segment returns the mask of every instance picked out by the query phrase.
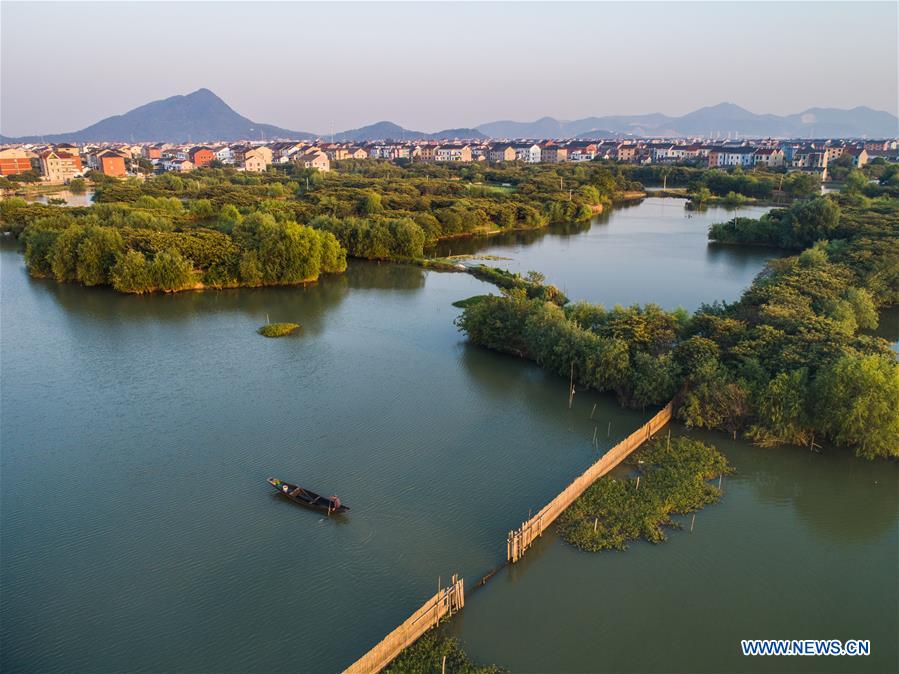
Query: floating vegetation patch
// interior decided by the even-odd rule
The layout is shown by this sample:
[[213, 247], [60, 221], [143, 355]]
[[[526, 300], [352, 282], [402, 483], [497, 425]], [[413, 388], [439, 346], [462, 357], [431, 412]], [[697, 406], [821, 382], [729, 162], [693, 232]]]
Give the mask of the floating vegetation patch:
[[721, 498], [721, 489], [708, 481], [734, 471], [726, 459], [716, 448], [686, 437], [656, 438], [633, 453], [627, 462], [638, 468], [637, 474], [627, 479], [604, 476], [593, 485], [559, 517], [559, 530], [565, 540], [583, 550], [597, 552], [606, 549], [625, 550], [629, 541], [643, 539], [657, 544], [666, 540], [664, 527], [681, 528], [670, 516], [693, 512]]
[[452, 304], [454, 307], [463, 308], [463, 309], [480, 303], [486, 300], [490, 295], [476, 295], [471, 297], [453, 302]]
[[[505, 670], [494, 665], [482, 666], [470, 661], [456, 638], [446, 636], [435, 630], [431, 630], [402, 652], [384, 671], [388, 674], [432, 674], [443, 671], [454, 674], [499, 674]], [[443, 657], [447, 658], [443, 669]]]
[[257, 332], [266, 337], [273, 338], [282, 337], [293, 333], [301, 327], [299, 324], [287, 322], [281, 322], [279, 323], [269, 323], [259, 328]]

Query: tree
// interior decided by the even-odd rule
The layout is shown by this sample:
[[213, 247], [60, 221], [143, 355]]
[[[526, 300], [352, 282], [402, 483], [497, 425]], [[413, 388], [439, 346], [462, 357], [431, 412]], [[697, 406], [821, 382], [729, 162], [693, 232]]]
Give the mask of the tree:
[[76, 275], [78, 280], [85, 285], [90, 286], [109, 283], [111, 271], [118, 257], [124, 249], [124, 243], [121, 235], [116, 229], [104, 227], [91, 226], [86, 229], [83, 238], [77, 248], [77, 254]]
[[143, 254], [135, 250], [128, 250], [125, 254], [119, 257], [111, 273], [112, 286], [120, 292], [141, 293], [149, 292], [153, 289], [149, 264]]
[[259, 242], [258, 253], [264, 282], [274, 284], [291, 284], [316, 279], [320, 273], [322, 246], [320, 233], [311, 228], [299, 225], [294, 221], [284, 223], [265, 223], [259, 230]]
[[155, 289], [171, 292], [181, 290], [193, 286], [196, 282], [192, 264], [187, 260], [175, 249], [169, 249], [156, 254], [150, 266], [150, 278]]
[[803, 368], [790, 372], [781, 372], [767, 383], [756, 401], [756, 414], [759, 421], [751, 427], [747, 435], [762, 447], [771, 447], [785, 443], [804, 445], [810, 441], [812, 432], [810, 415], [808, 409], [807, 396], [809, 388], [808, 370]]
[[74, 224], [65, 229], [58, 237], [54, 243], [48, 257], [53, 276], [59, 282], [77, 280], [78, 248], [86, 233], [85, 227]]
[[855, 448], [857, 455], [870, 459], [881, 457], [899, 457], [899, 366], [892, 356], [846, 354], [820, 370], [814, 384], [816, 427], [823, 428], [836, 444]]
[[50, 277], [53, 273], [49, 255], [60, 233], [59, 230], [43, 226], [30, 226], [25, 231], [24, 237], [25, 245], [25, 260], [29, 273], [37, 277]]
[[864, 174], [859, 169], [851, 169], [844, 180], [842, 191], [848, 193], [859, 193], [866, 186], [868, 181]]
[[371, 191], [365, 191], [359, 203], [359, 213], [364, 216], [380, 213], [383, 209], [381, 197], [379, 194]]

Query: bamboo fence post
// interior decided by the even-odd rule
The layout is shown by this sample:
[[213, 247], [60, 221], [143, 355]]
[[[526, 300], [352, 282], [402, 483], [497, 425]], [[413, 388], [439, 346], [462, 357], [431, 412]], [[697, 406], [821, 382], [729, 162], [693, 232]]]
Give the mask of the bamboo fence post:
[[570, 375], [569, 393], [568, 402], [568, 408], [571, 409], [573, 402], [573, 397], [575, 392], [573, 382], [573, 361], [571, 362]]

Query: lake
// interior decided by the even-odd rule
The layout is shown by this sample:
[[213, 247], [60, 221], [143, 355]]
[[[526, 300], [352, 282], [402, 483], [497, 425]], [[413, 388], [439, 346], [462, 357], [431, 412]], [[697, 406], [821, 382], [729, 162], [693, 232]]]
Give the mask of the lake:
[[36, 194], [32, 194], [22, 197], [29, 201], [44, 204], [49, 204], [51, 199], [63, 200], [65, 206], [80, 207], [86, 207], [92, 205], [94, 192], [93, 190], [85, 190], [84, 192], [76, 193], [69, 190], [65, 189], [54, 192]]
[[[686, 199], [650, 197], [641, 202], [611, 209], [589, 222], [552, 226], [546, 229], [513, 232], [494, 236], [445, 241], [438, 245], [437, 254], [468, 254], [506, 258], [485, 263], [523, 273], [533, 269], [543, 273], [549, 282], [558, 286], [573, 300], [584, 300], [609, 306], [653, 302], [671, 310], [679, 306], [692, 310], [705, 302], [736, 300], [775, 251], [763, 248], [709, 245], [707, 239], [709, 225], [734, 218], [734, 211], [714, 205], [702, 211], [690, 211], [685, 208]], [[737, 216], [756, 218], [771, 209], [765, 207], [740, 207]]]
[[[601, 439], [602, 451], [648, 419], [652, 411], [620, 410], [612, 398], [580, 392], [567, 410], [567, 383], [525, 362], [469, 346], [454, 326], [454, 300], [493, 289], [466, 274], [443, 274], [412, 267], [353, 262], [346, 273], [305, 288], [242, 289], [141, 297], [29, 278], [12, 241], [0, 248], [0, 361], [0, 487], [1, 670], [5, 671], [335, 671], [347, 665], [404, 619], [452, 573], [462, 573], [469, 585], [505, 560], [505, 534], [596, 459], [590, 410], [613, 434]], [[896, 606], [897, 490], [895, 465], [858, 462], [837, 451], [817, 456], [795, 449], [764, 450], [709, 434], [738, 467], [722, 503], [699, 513], [695, 533], [675, 532], [665, 546], [635, 545], [628, 552], [587, 556], [547, 535], [525, 560], [475, 593], [451, 627], [462, 635], [473, 656], [521, 671], [642, 671], [739, 668], [733, 637], [872, 638], [875, 655], [858, 663], [874, 672], [895, 661]], [[697, 221], [651, 199], [621, 211], [644, 248], [621, 240], [628, 228], [611, 213], [576, 236], [557, 232], [510, 243], [525, 264], [597, 301], [627, 303], [656, 286], [665, 306], [735, 298], [740, 292], [716, 280], [692, 297], [669, 279], [672, 270], [711, 264]], [[288, 503], [263, 482], [271, 474], [341, 498], [353, 511], [331, 519]], [[576, 252], [579, 241], [601, 255], [594, 238], [613, 228], [620, 255], [655, 254], [654, 266], [618, 264], [617, 285], [599, 282], [607, 272]], [[298, 335], [271, 341], [254, 333], [267, 319], [302, 323]], [[749, 280], [763, 265], [764, 253], [748, 251], [731, 275]], [[554, 247], [568, 247], [575, 261], [567, 268], [539, 264], [539, 249], [552, 261], [561, 255]], [[692, 249], [676, 236], [660, 247], [643, 231], [655, 226], [663, 237], [679, 228]], [[549, 621], [550, 638], [534, 632]], [[509, 252], [496, 237], [488, 247]]]

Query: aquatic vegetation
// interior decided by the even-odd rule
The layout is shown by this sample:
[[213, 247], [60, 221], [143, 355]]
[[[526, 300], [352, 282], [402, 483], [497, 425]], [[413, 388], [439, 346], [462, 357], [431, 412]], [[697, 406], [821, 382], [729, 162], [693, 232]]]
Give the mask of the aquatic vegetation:
[[627, 461], [638, 469], [637, 474], [624, 480], [608, 475], [595, 482], [558, 520], [559, 531], [565, 540], [581, 549], [595, 552], [607, 549], [625, 550], [629, 541], [643, 539], [657, 544], [666, 540], [665, 528], [680, 528], [671, 515], [691, 513], [721, 498], [721, 491], [708, 481], [733, 471], [726, 459], [716, 448], [680, 435], [670, 439], [658, 437], [637, 450]]
[[446, 667], [445, 671], [454, 674], [499, 674], [505, 670], [494, 665], [481, 666], [471, 662], [456, 638], [447, 636], [436, 630], [431, 630], [406, 649], [383, 671], [387, 674], [432, 674], [442, 671], [444, 658]]
[[257, 331], [260, 335], [271, 338], [282, 337], [293, 333], [301, 327], [299, 324], [288, 322], [278, 322], [276, 323], [269, 323], [259, 328]]

